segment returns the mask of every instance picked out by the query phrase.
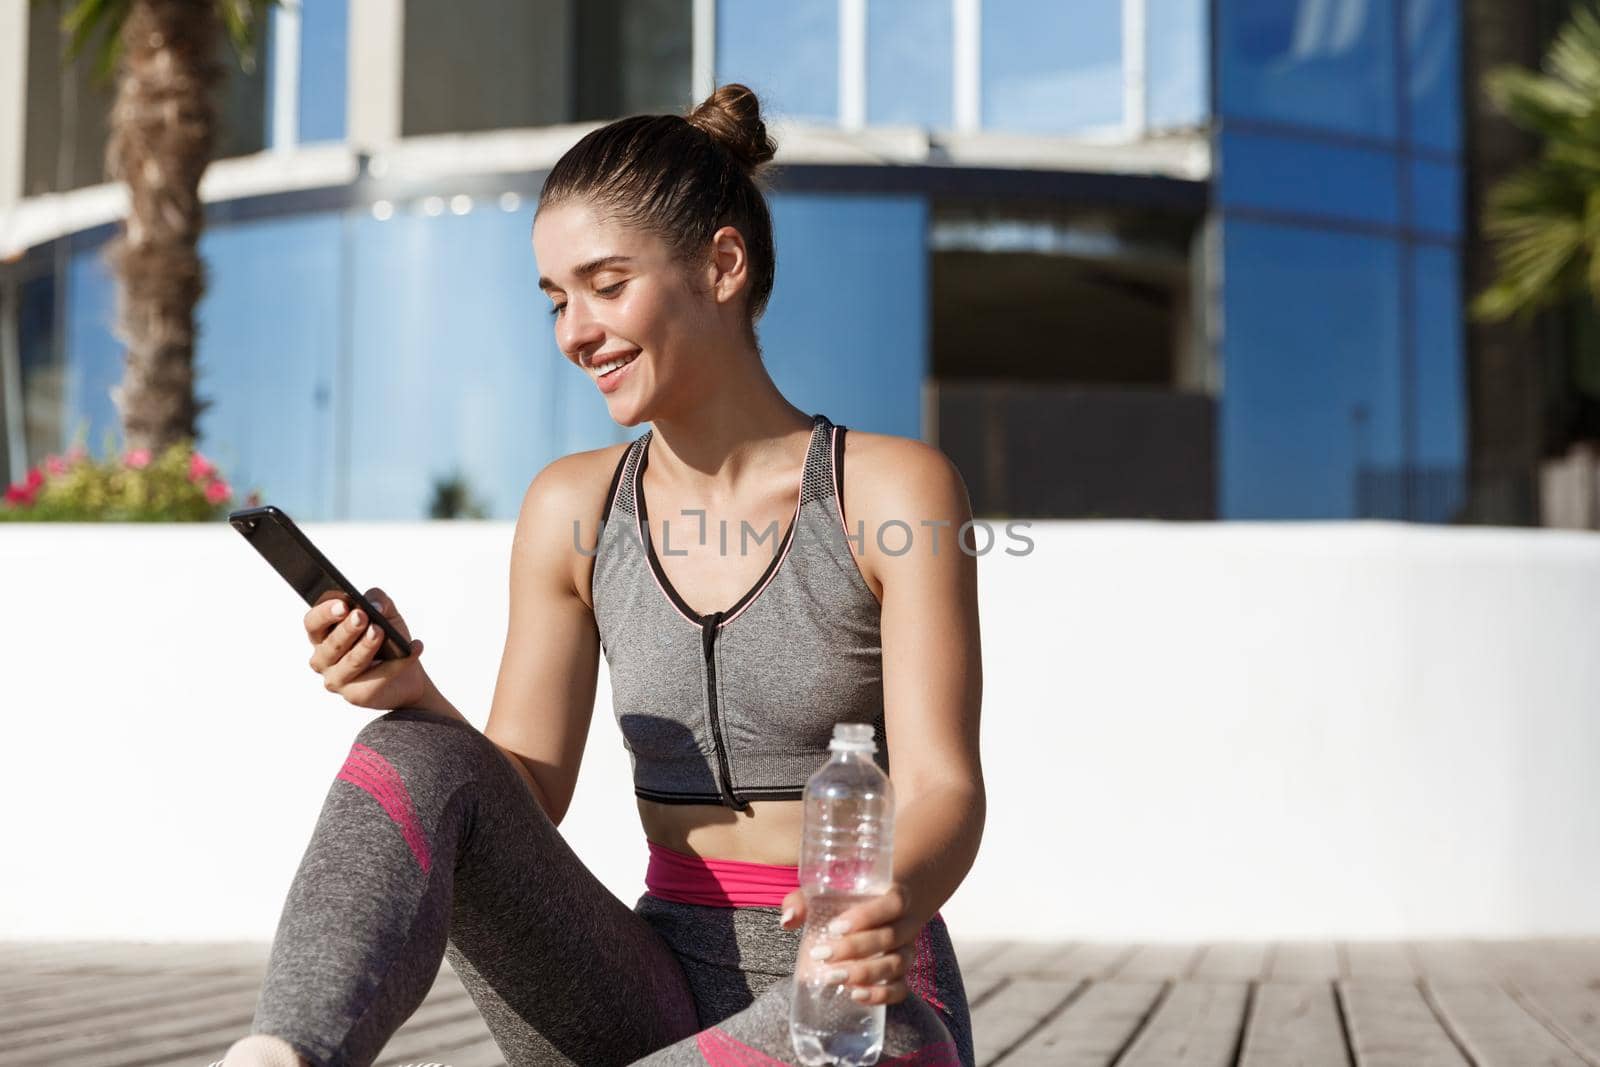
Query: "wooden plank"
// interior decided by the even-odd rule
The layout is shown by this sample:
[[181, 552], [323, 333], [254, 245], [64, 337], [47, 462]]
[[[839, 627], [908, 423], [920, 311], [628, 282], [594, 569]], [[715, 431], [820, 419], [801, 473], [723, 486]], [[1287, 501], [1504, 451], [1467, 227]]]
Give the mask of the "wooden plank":
[[1259, 985], [1244, 1037], [1239, 1067], [1347, 1067], [1350, 1063], [1331, 982], [1286, 982], [1270, 981]]
[[42, 1028], [58, 1027], [86, 1019], [94, 1020], [122, 1014], [158, 1010], [161, 1005], [212, 993], [228, 996], [244, 996], [254, 1000], [259, 992], [260, 979], [245, 976], [226, 978], [179, 974], [160, 978], [136, 977], [120, 982], [101, 981], [66, 993], [59, 992], [14, 1002], [0, 1026], [9, 1038]]
[[980, 968], [985, 963], [1006, 950], [1014, 941], [965, 941], [958, 941], [952, 937], [949, 944], [955, 951], [955, 960], [963, 971]]
[[1494, 967], [1475, 943], [1469, 940], [1454, 939], [1407, 942], [1419, 973], [1419, 977], [1436, 983], [1469, 983], [1495, 980]]
[[1202, 951], [1202, 946], [1192, 943], [1152, 943], [1138, 947], [1131, 957], [1115, 972], [1117, 980], [1150, 979], [1172, 981], [1184, 979]]
[[[0, 1052], [104, 1032], [116, 1032], [161, 1015], [163, 1011], [183, 1017], [199, 1016], [219, 1005], [235, 1006], [242, 1003], [253, 1008], [258, 994], [258, 985], [249, 982], [218, 987], [206, 979], [190, 977], [187, 984], [140, 995], [101, 999], [63, 999], [30, 1013], [8, 1028]], [[171, 1005], [183, 1005], [182, 1012], [172, 1012]]]
[[[505, 1058], [491, 1037], [481, 1041], [447, 1050], [444, 1055], [439, 1057], [439, 1062], [454, 1067], [506, 1067]], [[412, 1067], [421, 1067], [413, 1061], [381, 1058], [377, 1062], [384, 1067], [404, 1067], [409, 1061]]]
[[1361, 979], [1339, 981], [1337, 988], [1343, 1007], [1356, 1067], [1471, 1067], [1413, 981]]
[[1126, 1054], [1117, 1061], [1117, 1067], [1231, 1067], [1240, 1039], [1249, 998], [1249, 985], [1244, 982], [1207, 981], [1174, 983], [1148, 1024], [1140, 1033]]
[[[109, 1014], [99, 1021], [80, 1021], [77, 1031], [60, 1030], [22, 1046], [8, 1042], [0, 1048], [0, 1064], [92, 1062], [99, 1067], [132, 1067], [184, 1057], [192, 1064], [198, 1058], [207, 1063], [220, 1058], [230, 1044], [249, 1031], [256, 1004], [255, 990], [209, 1001], [172, 997], [158, 1010], [141, 1009], [133, 1013]], [[458, 983], [454, 989], [436, 986], [405, 1025], [426, 1024], [441, 1018], [454, 1019], [477, 1010]]]
[[1582, 1059], [1502, 988], [1490, 982], [1439, 983], [1425, 980], [1422, 988], [1447, 1027], [1479, 1067], [1519, 1067], [1526, 1064], [1537, 1064], [1541, 1067], [1587, 1067]]
[[997, 974], [983, 974], [969, 980], [963, 975], [963, 987], [969, 1010], [998, 993], [1010, 980], [1009, 976]]
[[1417, 977], [1411, 957], [1404, 943], [1397, 941], [1347, 941], [1342, 946], [1345, 963], [1341, 977], [1357, 980], [1390, 981], [1411, 981]]
[[1128, 1044], [1152, 1010], [1166, 986], [1160, 981], [1116, 981], [1093, 983], [1064, 1010], [1046, 1018], [1043, 1025], [1027, 1036], [1003, 1061], [1005, 1067], [1109, 1067]]
[[1065, 1007], [1087, 983], [1083, 982], [1026, 978], [1013, 978], [999, 994], [972, 1011], [972, 1023], [976, 1060], [979, 1067], [993, 1062], [1019, 1042], [1049, 1016]]
[[1600, 1063], [1600, 991], [1583, 984], [1563, 981], [1519, 983], [1512, 988], [1512, 994], [1535, 1019], [1562, 1038], [1577, 1051], [1596, 1063]]
[[1188, 976], [1191, 980], [1245, 981], [1264, 978], [1271, 944], [1264, 942], [1221, 942], [1207, 945]]
[[1290, 941], [1277, 943], [1267, 974], [1268, 980], [1294, 982], [1329, 981], [1339, 977], [1341, 972], [1336, 946], [1333, 941], [1318, 940], [1314, 941]]
[[1138, 945], [1116, 942], [1084, 942], [1076, 944], [1071, 952], [1057, 962], [1055, 969], [1050, 972], [1053, 976], [1074, 979], [1105, 980], [1114, 976], [1138, 950]]
[[1584, 985], [1600, 983], [1600, 943], [1585, 939], [1530, 939], [1510, 941], [1503, 940], [1481, 942], [1479, 948], [1496, 977], [1502, 981]]
[[1081, 946], [1068, 942], [1064, 943], [1020, 943], [1012, 945], [1004, 954], [993, 962], [991, 968], [1018, 977], [1064, 978], [1080, 976], [1069, 970], [1066, 961], [1078, 952]]
[[381, 1053], [380, 1059], [399, 1062], [434, 1061], [450, 1063], [452, 1067], [458, 1067], [448, 1055], [452, 1050], [492, 1039], [482, 1016], [475, 1011], [469, 1016], [460, 1016], [448, 1019], [408, 1021], [393, 1037]]

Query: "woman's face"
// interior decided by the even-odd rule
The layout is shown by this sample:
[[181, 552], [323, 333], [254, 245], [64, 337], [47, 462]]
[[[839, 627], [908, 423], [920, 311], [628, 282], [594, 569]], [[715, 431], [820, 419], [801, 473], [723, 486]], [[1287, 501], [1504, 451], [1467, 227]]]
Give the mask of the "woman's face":
[[540, 209], [533, 230], [534, 251], [541, 276], [538, 284], [550, 299], [557, 345], [566, 358], [585, 371], [603, 395], [614, 420], [627, 427], [651, 419], [677, 397], [692, 397], [708, 370], [705, 359], [695, 360], [696, 337], [703, 348], [706, 329], [714, 327], [716, 302], [709, 293], [695, 292], [690, 274], [656, 235], [601, 218], [584, 202], [569, 202]]

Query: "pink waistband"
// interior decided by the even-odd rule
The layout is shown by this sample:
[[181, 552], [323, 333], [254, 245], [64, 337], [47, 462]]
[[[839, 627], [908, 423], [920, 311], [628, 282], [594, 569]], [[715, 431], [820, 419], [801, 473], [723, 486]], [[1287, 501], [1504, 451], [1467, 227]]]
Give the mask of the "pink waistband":
[[647, 894], [663, 899], [680, 903], [727, 907], [780, 906], [784, 897], [799, 886], [798, 867], [696, 857], [667, 848], [647, 839], [649, 858], [645, 879]]

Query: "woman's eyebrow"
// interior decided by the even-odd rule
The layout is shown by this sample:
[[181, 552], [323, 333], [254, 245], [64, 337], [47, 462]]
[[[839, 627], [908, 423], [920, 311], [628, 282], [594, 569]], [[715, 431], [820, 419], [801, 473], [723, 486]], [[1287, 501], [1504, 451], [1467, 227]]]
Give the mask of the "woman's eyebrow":
[[[632, 257], [624, 255], [609, 255], [589, 261], [578, 266], [573, 272], [576, 277], [581, 280], [607, 267], [632, 261]], [[560, 287], [546, 277], [541, 276], [538, 283], [540, 289], [544, 291]]]

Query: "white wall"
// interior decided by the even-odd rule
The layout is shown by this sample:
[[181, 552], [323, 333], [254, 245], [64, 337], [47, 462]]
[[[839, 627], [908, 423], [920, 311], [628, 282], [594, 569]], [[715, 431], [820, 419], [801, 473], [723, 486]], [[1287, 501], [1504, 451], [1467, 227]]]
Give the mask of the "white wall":
[[[958, 938], [1183, 938], [1600, 935], [1600, 534], [1563, 531], [1422, 528], [1388, 524], [1214, 524], [1036, 522], [1029, 556], [988, 555], [980, 562], [985, 678], [983, 744], [990, 812], [979, 862], [944, 911]], [[367, 712], [321, 690], [299, 622], [304, 606], [227, 525], [0, 525], [0, 801], [8, 823], [0, 891], [0, 938], [268, 939], [325, 794]], [[405, 613], [443, 690], [481, 728], [486, 718], [504, 636], [510, 523], [309, 524], [309, 533], [359, 586], [383, 585]], [[630, 904], [641, 891], [646, 851], [602, 670], [602, 688], [577, 796], [563, 831], [606, 884]]]

